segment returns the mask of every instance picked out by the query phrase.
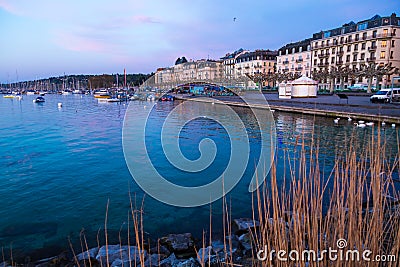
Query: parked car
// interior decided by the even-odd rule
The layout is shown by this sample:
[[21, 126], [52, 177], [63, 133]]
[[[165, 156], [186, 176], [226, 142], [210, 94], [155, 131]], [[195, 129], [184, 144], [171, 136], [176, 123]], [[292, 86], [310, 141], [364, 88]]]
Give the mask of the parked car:
[[[390, 102], [391, 98], [391, 94], [392, 90], [391, 88], [385, 88], [387, 89], [382, 89], [380, 90], [375, 94], [370, 97], [370, 101], [373, 103], [378, 102], [386, 103]], [[393, 95], [392, 99], [396, 101], [398, 101], [400, 98], [400, 88], [393, 88]]]
[[[366, 84], [355, 84], [348, 87], [349, 90], [358, 91], [364, 91], [368, 89], [368, 85]], [[373, 89], [376, 87], [372, 86], [371, 85], [371, 89]]]

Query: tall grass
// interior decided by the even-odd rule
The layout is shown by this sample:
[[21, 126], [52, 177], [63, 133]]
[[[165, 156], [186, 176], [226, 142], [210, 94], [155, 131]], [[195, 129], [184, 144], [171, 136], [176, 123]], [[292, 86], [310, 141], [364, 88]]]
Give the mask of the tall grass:
[[[333, 169], [328, 178], [324, 179], [319, 167], [318, 145], [311, 144], [311, 152], [305, 152], [305, 142], [303, 141], [297, 157], [292, 159], [289, 153], [286, 160], [291, 169], [289, 187], [278, 185], [277, 178], [276, 163], [272, 168], [270, 174], [271, 180], [269, 186], [265, 185], [254, 194], [253, 219], [259, 221], [261, 226], [257, 229], [251, 229], [252, 238], [255, 252], [262, 250], [267, 252], [284, 250], [287, 254], [281, 256], [289, 261], [280, 261], [275, 252], [265, 260], [261, 261], [254, 257], [252, 266], [316, 266], [382, 266], [379, 262], [364, 262], [360, 255], [360, 261], [346, 260], [329, 260], [328, 254], [321, 257], [322, 251], [330, 248], [338, 250], [337, 240], [345, 239], [348, 245], [342, 249], [343, 253], [349, 250], [359, 250], [361, 255], [364, 250], [372, 250], [371, 260], [376, 255], [396, 255], [397, 262], [385, 262], [383, 266], [399, 266], [400, 235], [399, 231], [400, 209], [398, 192], [395, 188], [392, 176], [395, 168], [399, 168], [399, 154], [393, 159], [388, 159], [386, 155], [386, 148], [379, 133], [377, 137], [371, 136], [360, 153], [357, 149], [357, 140], [353, 137], [349, 140], [347, 148], [338, 152]], [[316, 255], [321, 261], [301, 260], [302, 251], [316, 251]], [[295, 251], [300, 252], [300, 261], [291, 261], [288, 255], [289, 251]], [[291, 255], [296, 258], [295, 252]]]

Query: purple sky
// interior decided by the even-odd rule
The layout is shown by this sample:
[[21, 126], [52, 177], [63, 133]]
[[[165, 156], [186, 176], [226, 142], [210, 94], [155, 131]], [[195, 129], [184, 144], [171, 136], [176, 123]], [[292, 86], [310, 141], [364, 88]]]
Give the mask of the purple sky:
[[66, 74], [83, 74], [122, 73], [125, 67], [128, 73], [149, 73], [159, 67], [172, 65], [177, 57], [185, 56], [189, 59], [213, 58], [217, 59], [229, 52], [242, 48], [251, 50], [256, 49], [277, 49], [286, 43], [311, 37], [313, 33], [337, 27], [352, 20], [357, 21], [367, 19], [376, 14], [387, 16], [394, 12], [400, 15], [400, 6], [397, 0], [302, 0], [282, 1], [221, 0], [217, 1], [199, 0], [186, 1], [182, 0], [159, 1], [115, 0], [0, 0], [0, 83], [44, 78]]

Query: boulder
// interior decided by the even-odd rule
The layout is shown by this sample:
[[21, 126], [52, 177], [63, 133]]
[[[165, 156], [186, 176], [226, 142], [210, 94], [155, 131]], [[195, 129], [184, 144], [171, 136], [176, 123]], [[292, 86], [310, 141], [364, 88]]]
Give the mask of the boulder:
[[102, 266], [107, 266], [107, 251], [108, 253], [108, 263], [113, 266], [129, 265], [129, 262], [136, 263], [140, 263], [140, 259], [141, 253], [145, 259], [147, 255], [147, 251], [141, 251], [135, 246], [108, 245], [108, 249], [106, 246], [102, 246], [98, 251], [96, 256], [96, 260], [100, 262]]
[[215, 252], [213, 250], [212, 246], [209, 246], [205, 248], [202, 248], [198, 251], [197, 256], [198, 261], [203, 264], [204, 263], [208, 263], [213, 256], [215, 256]]
[[249, 230], [258, 228], [260, 226], [260, 222], [252, 219], [250, 218], [241, 218], [237, 219], [234, 219], [234, 222], [237, 229], [235, 233], [239, 235], [249, 231]]
[[187, 257], [191, 255], [197, 255], [195, 254], [194, 245], [194, 240], [191, 234], [189, 233], [185, 233], [183, 234], [170, 234], [167, 236], [160, 239], [160, 244], [165, 246], [179, 258]]
[[245, 233], [239, 237], [239, 241], [242, 246], [243, 247], [245, 251], [251, 251], [252, 249], [252, 238], [250, 233]]
[[[218, 252], [224, 251], [225, 245], [224, 247], [224, 243], [220, 240], [214, 240], [216, 241], [212, 241], [211, 245], [213, 250], [215, 253], [220, 253]], [[228, 243], [227, 246], [228, 248]]]
[[150, 249], [150, 253], [153, 254], [162, 254], [166, 256], [167, 258], [171, 253], [165, 246], [159, 245], [161, 246], [154, 247]]
[[162, 267], [169, 267], [176, 266], [179, 262], [176, 257], [174, 253], [172, 253], [169, 257], [161, 261], [159, 266]]
[[64, 252], [57, 256], [39, 260], [34, 263], [35, 267], [39, 267], [56, 266], [62, 266], [67, 264], [70, 262], [67, 256], [67, 254], [68, 253]]
[[77, 260], [80, 261], [91, 259], [95, 259], [97, 254], [98, 254], [99, 248], [95, 247], [97, 248], [88, 249], [90, 250], [81, 253], [76, 256]]
[[147, 267], [153, 267], [159, 266], [162, 261], [167, 258], [164, 254], [151, 254], [144, 263], [144, 266]]
[[229, 256], [232, 253], [236, 253], [240, 245], [240, 243], [238, 237], [235, 235], [231, 235], [226, 237], [226, 243], [227, 249]]
[[197, 267], [201, 266], [198, 262], [198, 261], [193, 258], [190, 258], [190, 259], [179, 262], [176, 266], [177, 267]]

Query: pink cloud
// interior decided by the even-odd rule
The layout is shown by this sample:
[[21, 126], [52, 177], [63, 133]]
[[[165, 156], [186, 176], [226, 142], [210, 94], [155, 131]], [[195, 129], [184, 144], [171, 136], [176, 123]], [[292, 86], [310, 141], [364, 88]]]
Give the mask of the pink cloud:
[[112, 46], [103, 40], [76, 35], [68, 33], [62, 32], [57, 32], [55, 35], [55, 43], [61, 47], [67, 50], [81, 52], [106, 52], [111, 50]]
[[159, 23], [161, 22], [156, 19], [152, 17], [143, 15], [137, 15], [133, 17], [133, 21], [135, 22], [142, 23]]
[[12, 5], [10, 1], [4, 0], [0, 0], [0, 8], [5, 10], [6, 11], [10, 13], [17, 14], [18, 14], [18, 12], [15, 6]]

